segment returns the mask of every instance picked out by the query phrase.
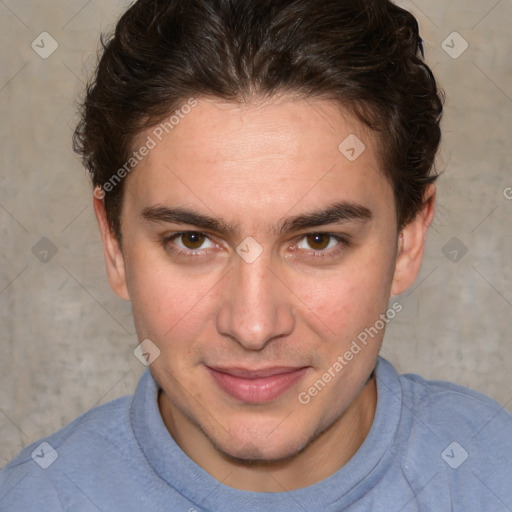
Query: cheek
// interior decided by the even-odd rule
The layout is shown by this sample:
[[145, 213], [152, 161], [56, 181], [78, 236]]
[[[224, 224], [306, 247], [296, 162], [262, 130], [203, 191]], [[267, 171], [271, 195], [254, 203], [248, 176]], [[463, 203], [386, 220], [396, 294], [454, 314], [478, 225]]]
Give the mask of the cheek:
[[305, 291], [297, 294], [301, 299], [304, 318], [308, 318], [310, 326], [322, 337], [335, 338], [338, 343], [350, 340], [367, 327], [373, 324], [387, 308], [392, 277], [389, 264], [382, 261], [376, 261], [372, 258], [367, 264], [349, 265], [327, 276], [317, 277], [310, 276], [297, 278], [292, 288]]
[[191, 338], [201, 330], [204, 319], [211, 310], [211, 299], [218, 277], [211, 274], [191, 276], [156, 257], [151, 257], [148, 251], [134, 252], [127, 266], [128, 285], [131, 299], [134, 319], [139, 336], [152, 337], [161, 343], [172, 338], [183, 339], [183, 333], [187, 333]]

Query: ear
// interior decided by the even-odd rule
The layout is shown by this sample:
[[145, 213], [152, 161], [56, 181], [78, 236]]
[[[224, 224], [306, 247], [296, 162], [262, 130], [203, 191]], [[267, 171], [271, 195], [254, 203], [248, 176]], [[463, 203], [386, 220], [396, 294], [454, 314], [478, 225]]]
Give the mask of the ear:
[[102, 239], [107, 274], [110, 286], [114, 292], [124, 300], [130, 300], [128, 289], [126, 283], [126, 274], [123, 254], [118, 242], [107, 219], [102, 191], [96, 188], [93, 198], [94, 208]]
[[392, 296], [399, 295], [412, 285], [419, 273], [423, 258], [425, 242], [428, 228], [433, 220], [435, 209], [435, 203], [436, 189], [434, 184], [427, 187], [421, 209], [413, 220], [404, 227], [399, 235], [398, 246], [395, 268], [391, 291]]

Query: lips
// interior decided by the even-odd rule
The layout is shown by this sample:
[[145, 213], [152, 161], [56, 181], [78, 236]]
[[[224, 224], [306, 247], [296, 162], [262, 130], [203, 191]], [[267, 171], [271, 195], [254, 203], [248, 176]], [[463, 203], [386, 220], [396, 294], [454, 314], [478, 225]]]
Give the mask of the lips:
[[308, 367], [272, 367], [252, 370], [243, 368], [209, 367], [207, 365], [207, 369], [215, 382], [221, 390], [236, 400], [248, 403], [263, 403], [271, 401], [283, 394], [295, 384], [305, 373]]

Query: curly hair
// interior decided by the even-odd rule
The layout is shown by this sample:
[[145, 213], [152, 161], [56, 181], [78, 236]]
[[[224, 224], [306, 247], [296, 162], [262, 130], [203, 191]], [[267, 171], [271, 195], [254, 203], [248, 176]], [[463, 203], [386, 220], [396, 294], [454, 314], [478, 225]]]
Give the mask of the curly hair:
[[[143, 131], [157, 124], [192, 97], [211, 97], [233, 102], [246, 102], [256, 95], [267, 97], [284, 93], [300, 94], [303, 98], [328, 98], [336, 101], [379, 135], [382, 170], [393, 187], [399, 230], [414, 218], [422, 205], [426, 187], [435, 181], [434, 162], [441, 138], [440, 125], [444, 98], [430, 69], [424, 61], [423, 48], [416, 19], [411, 13], [385, 0], [138, 0], [119, 18], [113, 35], [101, 38], [103, 52], [94, 76], [87, 87], [79, 121], [73, 136], [73, 148], [81, 156], [95, 187], [103, 187], [130, 158], [134, 139]], [[117, 238], [121, 241], [121, 213], [124, 183], [123, 179], [104, 196], [107, 218]]]

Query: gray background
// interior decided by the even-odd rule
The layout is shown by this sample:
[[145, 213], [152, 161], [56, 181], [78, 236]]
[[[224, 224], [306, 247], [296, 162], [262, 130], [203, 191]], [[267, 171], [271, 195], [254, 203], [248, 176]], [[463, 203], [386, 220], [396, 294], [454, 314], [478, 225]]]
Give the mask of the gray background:
[[[132, 353], [138, 342], [132, 323], [129, 304], [117, 298], [108, 286], [87, 176], [71, 149], [71, 136], [76, 120], [75, 103], [95, 62], [100, 31], [111, 31], [115, 19], [130, 2], [118, 0], [80, 0], [58, 1], [0, 0], [0, 141], [0, 313], [1, 345], [0, 368], [0, 467], [13, 457], [23, 446], [58, 429], [89, 408], [133, 391], [144, 368]], [[437, 167], [445, 172], [440, 181], [436, 219], [428, 237], [428, 247], [421, 275], [412, 289], [399, 298], [405, 307], [388, 328], [383, 353], [400, 371], [419, 373], [428, 378], [450, 380], [481, 391], [512, 410], [511, 345], [508, 332], [512, 321], [512, 187], [510, 130], [512, 117], [511, 0], [419, 0], [398, 2], [416, 13], [427, 48], [427, 57], [448, 97], [444, 122], [444, 140]], [[30, 46], [34, 40], [40, 54], [51, 50], [50, 41], [42, 32], [48, 32], [60, 46], [45, 60]]]

